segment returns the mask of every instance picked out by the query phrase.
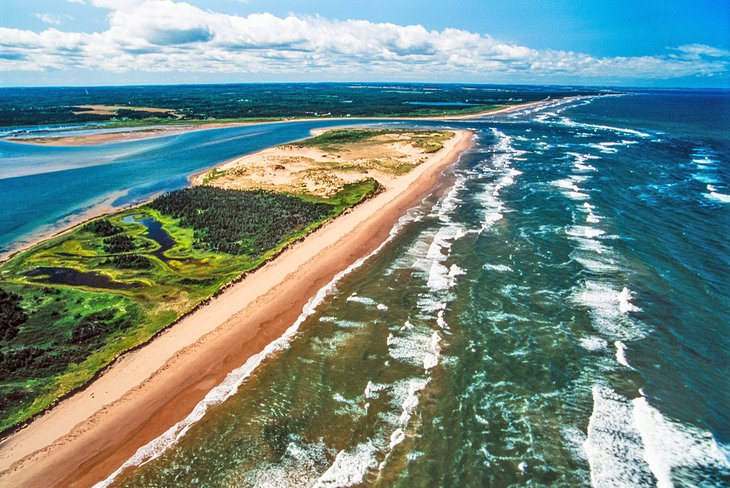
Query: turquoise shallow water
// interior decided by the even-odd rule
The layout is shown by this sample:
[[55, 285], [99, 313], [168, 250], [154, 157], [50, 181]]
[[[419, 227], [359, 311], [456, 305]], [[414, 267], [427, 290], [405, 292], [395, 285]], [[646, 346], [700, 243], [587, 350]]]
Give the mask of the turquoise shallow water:
[[384, 247], [321, 292], [286, 336], [233, 373], [189, 417], [161, 439], [143, 449], [104, 484], [133, 487], [168, 486], [726, 486], [730, 481], [729, 373], [730, 277], [730, 130], [728, 92], [648, 92], [628, 96], [578, 100], [493, 119], [443, 124], [477, 129], [478, 141], [454, 168], [445, 194], [431, 197], [405, 215]]

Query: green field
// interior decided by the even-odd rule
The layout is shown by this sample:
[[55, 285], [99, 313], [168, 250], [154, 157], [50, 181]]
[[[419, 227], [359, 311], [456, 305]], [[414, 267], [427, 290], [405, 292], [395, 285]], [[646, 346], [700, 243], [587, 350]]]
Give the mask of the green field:
[[286, 247], [352, 206], [376, 193], [380, 187], [374, 179], [368, 179], [344, 187], [336, 196], [327, 199], [304, 195], [296, 196], [270, 192], [225, 190], [204, 186], [181, 190], [162, 196], [146, 205], [107, 216], [77, 227], [15, 256], [0, 267], [0, 431], [5, 431], [39, 413], [61, 397], [84, 385], [121, 353], [145, 342], [216, 293], [221, 286], [256, 268]]

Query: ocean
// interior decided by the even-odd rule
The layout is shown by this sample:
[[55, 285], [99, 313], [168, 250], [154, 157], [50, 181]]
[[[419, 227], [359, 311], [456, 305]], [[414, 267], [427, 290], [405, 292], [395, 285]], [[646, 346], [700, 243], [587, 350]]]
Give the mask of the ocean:
[[[139, 452], [102, 485], [132, 487], [177, 486], [661, 486], [727, 486], [730, 481], [730, 280], [730, 95], [729, 91], [634, 91], [622, 96], [585, 97], [486, 119], [417, 124], [475, 129], [476, 143], [445, 176], [444, 187], [403, 216], [385, 244], [341, 274], [315, 296], [286, 335], [234, 371], [183, 421]], [[295, 138], [272, 128], [273, 134], [251, 143], [255, 147]], [[231, 129], [207, 132], [224, 139]]]

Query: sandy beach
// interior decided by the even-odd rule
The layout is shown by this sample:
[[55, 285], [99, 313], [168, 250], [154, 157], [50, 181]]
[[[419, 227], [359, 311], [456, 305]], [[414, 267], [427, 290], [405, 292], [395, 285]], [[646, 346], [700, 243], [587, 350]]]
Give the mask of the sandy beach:
[[324, 226], [239, 282], [227, 288], [210, 302], [165, 331], [147, 345], [122, 356], [96, 380], [0, 443], [0, 486], [89, 486], [107, 477], [137, 450], [186, 416], [211, 388], [220, 383], [227, 374], [281, 335], [296, 319], [309, 299], [336, 274], [375, 249], [386, 239], [392, 227], [403, 213], [435, 189], [442, 173], [471, 144], [472, 132], [459, 130], [456, 135], [409, 173], [384, 182], [385, 191]]
[[[147, 129], [123, 131], [75, 136], [42, 136], [30, 138], [9, 138], [5, 140], [20, 143], [59, 146], [85, 146], [121, 142], [172, 135], [195, 130], [202, 130], [258, 124], [266, 124], [288, 122], [300, 122], [318, 120], [340, 120], [347, 121], [349, 118], [318, 118], [284, 119], [280, 121], [264, 122], [251, 122], [209, 123], [197, 125], [176, 125], [151, 127]], [[531, 107], [535, 107], [554, 102], [559, 99], [548, 99], [534, 102], [524, 103], [495, 110], [465, 115], [430, 117], [394, 117], [393, 120], [426, 120], [430, 121], [445, 120], [465, 120], [478, 118], [486, 116], [499, 115]], [[575, 97], [564, 97], [568, 99]]]
[[21, 138], [8, 137], [4, 140], [18, 143], [57, 146], [88, 146], [137, 140], [173, 135], [196, 130], [200, 130], [252, 125], [258, 122], [215, 122], [211, 123], [200, 124], [156, 126], [111, 132], [81, 135], [49, 136], [44, 136]]

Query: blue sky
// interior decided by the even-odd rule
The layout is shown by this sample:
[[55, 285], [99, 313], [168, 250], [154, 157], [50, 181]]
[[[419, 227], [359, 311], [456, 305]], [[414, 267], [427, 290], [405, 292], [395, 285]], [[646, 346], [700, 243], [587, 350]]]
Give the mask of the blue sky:
[[730, 87], [730, 0], [588, 0], [452, 1], [366, 0], [244, 0], [3, 0], [0, 4], [0, 86], [273, 81], [409, 81], [667, 86]]

